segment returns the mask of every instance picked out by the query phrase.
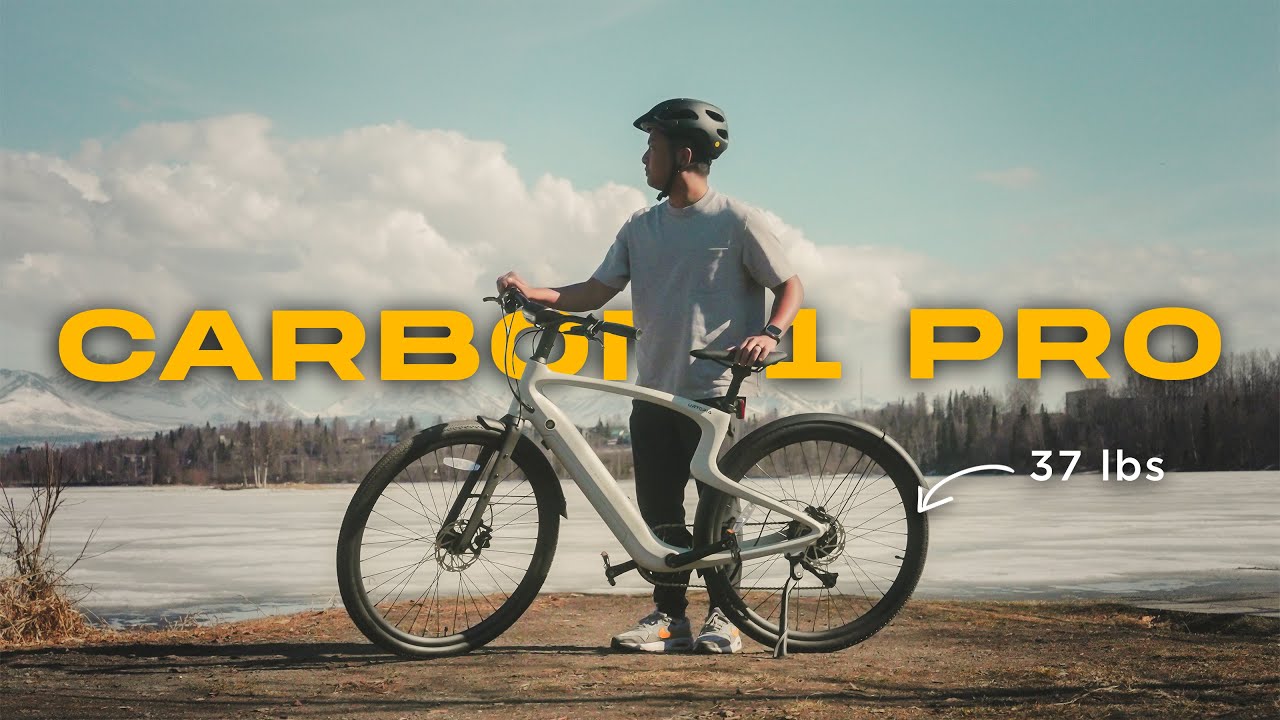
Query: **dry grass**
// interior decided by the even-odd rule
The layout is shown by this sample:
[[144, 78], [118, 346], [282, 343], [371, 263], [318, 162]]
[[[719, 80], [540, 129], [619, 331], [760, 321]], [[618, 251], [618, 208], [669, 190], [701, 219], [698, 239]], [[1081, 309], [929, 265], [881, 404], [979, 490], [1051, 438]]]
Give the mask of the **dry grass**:
[[7, 490], [0, 486], [0, 556], [4, 560], [3, 575], [0, 579], [0, 647], [11, 647], [41, 643], [61, 642], [85, 637], [92, 629], [73, 598], [74, 588], [66, 577], [68, 571], [85, 556], [92, 533], [75, 559], [62, 568], [49, 547], [48, 534], [53, 518], [65, 499], [62, 469], [53, 459], [50, 449], [45, 445], [43, 472], [33, 479], [30, 498], [23, 504], [17, 503]]
[[85, 637], [91, 631], [91, 626], [56, 578], [47, 575], [10, 576], [0, 579], [0, 648], [65, 641]]

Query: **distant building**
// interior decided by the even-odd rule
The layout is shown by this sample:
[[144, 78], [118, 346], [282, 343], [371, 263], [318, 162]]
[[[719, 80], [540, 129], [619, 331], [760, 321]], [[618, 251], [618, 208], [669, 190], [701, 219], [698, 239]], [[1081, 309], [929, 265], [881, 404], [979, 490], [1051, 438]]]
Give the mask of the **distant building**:
[[1067, 392], [1065, 396], [1065, 411], [1067, 415], [1077, 417], [1092, 413], [1107, 402], [1108, 397], [1106, 388], [1091, 388]]

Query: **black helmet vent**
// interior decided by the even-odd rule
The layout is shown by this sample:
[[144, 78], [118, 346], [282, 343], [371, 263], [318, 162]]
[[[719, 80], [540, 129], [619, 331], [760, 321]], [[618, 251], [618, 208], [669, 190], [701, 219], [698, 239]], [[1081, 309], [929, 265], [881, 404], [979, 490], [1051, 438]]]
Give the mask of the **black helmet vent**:
[[720, 108], [702, 101], [686, 98], [679, 98], [665, 101], [654, 106], [651, 110], [634, 121], [633, 126], [644, 131], [659, 130], [671, 136], [691, 140], [696, 159], [707, 162], [718, 159], [727, 148], [729, 136], [724, 112]]

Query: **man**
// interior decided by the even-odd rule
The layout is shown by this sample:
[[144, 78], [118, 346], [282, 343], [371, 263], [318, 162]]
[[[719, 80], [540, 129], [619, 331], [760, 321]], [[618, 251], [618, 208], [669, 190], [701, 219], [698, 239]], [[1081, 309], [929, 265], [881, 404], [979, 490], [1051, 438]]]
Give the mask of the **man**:
[[[776, 237], [759, 211], [710, 189], [707, 180], [711, 164], [727, 149], [729, 134], [723, 111], [713, 105], [688, 98], [663, 101], [633, 123], [648, 134], [648, 147], [642, 158], [648, 185], [668, 201], [637, 211], [624, 225], [600, 266], [587, 281], [557, 288], [531, 287], [513, 271], [497, 279], [498, 290], [514, 286], [534, 301], [569, 312], [598, 309], [631, 283], [635, 324], [645, 332], [636, 345], [639, 385], [703, 401], [724, 395], [731, 380], [729, 371], [711, 361], [694, 361], [688, 351], [705, 347], [737, 351], [737, 362], [744, 365], [767, 357], [794, 320], [803, 298], [803, 287], [787, 260]], [[693, 540], [685, 525], [684, 492], [690, 476], [689, 465], [701, 433], [693, 420], [667, 409], [637, 399], [630, 419], [638, 505], [644, 519], [667, 543], [688, 548]], [[686, 614], [688, 572], [661, 575], [652, 595], [657, 609], [634, 628], [613, 637], [613, 647], [654, 652], [694, 649], [720, 653], [738, 652], [742, 646], [738, 630], [714, 607], [695, 641]], [[755, 377], [742, 383], [742, 396], [756, 394]], [[765, 287], [773, 292], [772, 310], [765, 316]]]

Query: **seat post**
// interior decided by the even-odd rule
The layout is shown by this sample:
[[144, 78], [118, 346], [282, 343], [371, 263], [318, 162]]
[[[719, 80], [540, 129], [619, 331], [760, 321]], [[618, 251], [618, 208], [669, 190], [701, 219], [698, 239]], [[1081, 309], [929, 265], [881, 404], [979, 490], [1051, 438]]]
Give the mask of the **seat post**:
[[752, 369], [748, 366], [733, 365], [731, 368], [732, 376], [732, 381], [726, 393], [727, 402], [736, 402], [740, 387], [744, 379], [752, 373]]

